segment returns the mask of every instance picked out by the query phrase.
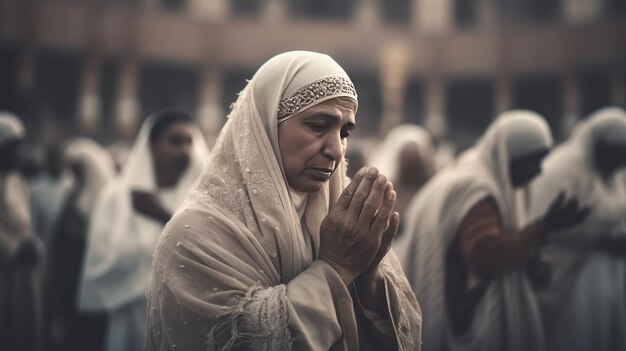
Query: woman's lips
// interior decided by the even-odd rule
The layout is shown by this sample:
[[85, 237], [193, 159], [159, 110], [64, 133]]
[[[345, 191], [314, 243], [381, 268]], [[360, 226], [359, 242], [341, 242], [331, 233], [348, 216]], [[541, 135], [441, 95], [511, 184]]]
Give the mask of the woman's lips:
[[309, 168], [314, 177], [320, 181], [324, 181], [328, 180], [331, 176], [333, 172], [333, 170], [328, 168], [318, 167], [311, 167], [313, 168]]

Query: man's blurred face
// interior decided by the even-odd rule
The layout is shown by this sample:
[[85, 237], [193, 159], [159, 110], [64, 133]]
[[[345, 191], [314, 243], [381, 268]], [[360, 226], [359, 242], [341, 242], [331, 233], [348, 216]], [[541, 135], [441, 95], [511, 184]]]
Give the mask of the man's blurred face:
[[157, 172], [166, 172], [178, 179], [185, 171], [189, 165], [191, 156], [192, 144], [193, 143], [192, 136], [193, 124], [188, 122], [174, 122], [167, 127], [163, 134], [157, 140], [153, 142], [151, 146]]

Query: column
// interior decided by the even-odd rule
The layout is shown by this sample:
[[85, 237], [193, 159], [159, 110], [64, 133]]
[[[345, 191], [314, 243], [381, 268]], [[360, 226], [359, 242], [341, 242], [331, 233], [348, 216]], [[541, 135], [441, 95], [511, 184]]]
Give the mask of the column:
[[512, 108], [512, 92], [511, 77], [509, 73], [502, 69], [496, 73], [495, 81], [496, 79], [495, 90], [495, 107], [494, 111], [496, 116]]
[[355, 8], [353, 17], [356, 24], [361, 27], [367, 29], [373, 29], [377, 28], [380, 24], [380, 19], [379, 15], [381, 11], [378, 0], [363, 0], [355, 3]]
[[603, 2], [595, 0], [565, 0], [562, 6], [564, 18], [565, 18], [567, 23], [572, 24], [583, 24], [592, 22], [599, 19], [601, 17], [603, 10]]
[[580, 94], [575, 72], [572, 70], [567, 70], [564, 75], [563, 86], [563, 92], [564, 114], [560, 125], [561, 129], [560, 131], [553, 131], [553, 135], [568, 135], [580, 117]]
[[115, 123], [118, 136], [129, 143], [132, 142], [139, 120], [138, 116], [139, 110], [139, 102], [137, 97], [138, 93], [138, 63], [136, 58], [131, 56], [124, 62], [120, 77], [117, 100], [115, 108]]
[[411, 58], [406, 46], [402, 41], [388, 43], [381, 51], [380, 62], [380, 67], [383, 107], [383, 113], [379, 130], [383, 137], [389, 130], [403, 121], [403, 109], [408, 75], [408, 71]]
[[228, 19], [230, 11], [228, 1], [224, 0], [190, 0], [188, 8], [188, 12], [191, 17], [196, 18], [214, 23], [222, 22]]
[[435, 136], [440, 137], [444, 136], [447, 132], [448, 127], [446, 118], [445, 117], [445, 110], [444, 106], [445, 100], [445, 81], [441, 74], [435, 72], [428, 77], [427, 76], [426, 105], [425, 127]]
[[99, 53], [90, 54], [83, 71], [82, 85], [80, 90], [78, 116], [80, 129], [82, 133], [91, 134], [95, 133], [100, 125], [100, 121], [101, 103], [100, 99], [101, 59]]
[[263, 13], [263, 20], [267, 22], [274, 23], [280, 23], [285, 22], [288, 17], [289, 17], [288, 13], [289, 11], [288, 7], [287, 0], [268, 0], [263, 3], [264, 8]]
[[419, 31], [430, 34], [441, 34], [447, 32], [451, 26], [452, 10], [453, 0], [417, 0], [414, 7], [414, 14], [417, 20], [413, 22]]
[[202, 80], [202, 85], [200, 91], [201, 96], [199, 100], [198, 115], [199, 124], [209, 146], [212, 147], [222, 126], [225, 115], [221, 103], [223, 94], [222, 89], [222, 76], [220, 66], [213, 65], [204, 69]]

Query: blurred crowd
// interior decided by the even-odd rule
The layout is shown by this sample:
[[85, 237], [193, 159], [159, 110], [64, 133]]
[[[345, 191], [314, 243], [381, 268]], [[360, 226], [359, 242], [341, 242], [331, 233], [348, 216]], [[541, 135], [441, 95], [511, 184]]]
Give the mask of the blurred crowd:
[[[453, 141], [413, 123], [394, 126], [382, 139], [350, 139], [346, 156], [350, 178], [363, 166], [374, 166], [393, 183], [401, 224], [394, 247], [423, 312], [423, 350], [489, 349], [490, 333], [522, 350], [626, 350], [626, 131], [626, 113], [618, 107], [606, 107], [579, 121], [567, 139], [556, 145], [544, 118], [530, 111], [509, 111], [496, 118], [474, 145], [463, 151]], [[20, 117], [6, 111], [0, 114], [0, 323], [1, 345], [19, 345], [15, 350], [123, 350], [140, 348], [145, 338], [146, 302], [144, 295], [150, 285], [152, 256], [160, 233], [200, 173], [209, 150], [191, 114], [173, 107], [147, 117], [133, 145], [115, 144], [107, 147], [83, 136], [45, 147], [45, 155], [25, 155], [20, 151], [26, 134]], [[522, 310], [510, 301], [524, 301]]]

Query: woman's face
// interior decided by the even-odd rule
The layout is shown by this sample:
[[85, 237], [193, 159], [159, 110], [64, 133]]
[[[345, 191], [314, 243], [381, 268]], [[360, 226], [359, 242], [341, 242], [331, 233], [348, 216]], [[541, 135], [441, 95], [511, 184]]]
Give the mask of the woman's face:
[[335, 98], [316, 105], [279, 124], [278, 131], [279, 144], [285, 175], [289, 186], [297, 191], [310, 193], [319, 191], [330, 177], [344, 157], [347, 145], [347, 139], [350, 133], [355, 127], [355, 104], [352, 100], [345, 98]]

